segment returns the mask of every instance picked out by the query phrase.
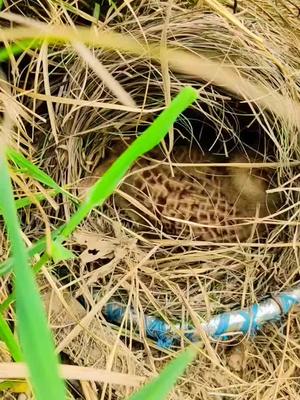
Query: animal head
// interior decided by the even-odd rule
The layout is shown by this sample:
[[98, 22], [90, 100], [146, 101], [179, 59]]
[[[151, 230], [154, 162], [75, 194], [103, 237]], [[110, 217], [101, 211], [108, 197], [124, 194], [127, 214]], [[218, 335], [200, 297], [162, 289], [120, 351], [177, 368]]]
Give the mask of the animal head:
[[262, 209], [262, 213], [265, 215], [275, 212], [278, 207], [280, 200], [278, 193], [267, 193], [267, 190], [271, 188], [273, 184], [272, 179], [275, 170], [262, 165], [257, 166], [258, 163], [263, 165], [264, 161], [256, 156], [248, 156], [241, 154], [235, 154], [231, 159], [227, 169], [228, 174], [231, 178], [231, 184], [235, 192], [239, 193], [240, 206], [243, 207], [243, 203], [249, 207], [250, 205], [255, 206], [259, 205]]

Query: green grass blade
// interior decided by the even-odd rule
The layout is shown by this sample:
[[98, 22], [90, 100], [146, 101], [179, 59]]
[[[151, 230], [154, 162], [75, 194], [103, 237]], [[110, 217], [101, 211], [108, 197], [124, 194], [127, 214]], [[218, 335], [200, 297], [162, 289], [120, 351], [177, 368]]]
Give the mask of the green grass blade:
[[[15, 201], [15, 205], [17, 210], [24, 208], [33, 204], [35, 204], [31, 198], [27, 197], [22, 197], [24, 198], [16, 199]], [[41, 201], [46, 199], [46, 197], [44, 194], [40, 193], [33, 196], [36, 202], [41, 202]], [[54, 197], [58, 194], [58, 191], [52, 191], [51, 193], [47, 193], [51, 196]]]
[[[0, 392], [6, 390], [6, 391], [9, 390], [11, 394], [12, 397], [9, 398], [14, 399], [15, 399], [15, 396], [18, 392], [19, 394], [22, 393], [27, 392], [29, 388], [27, 382], [23, 380], [10, 380], [6, 381], [2, 381], [0, 384]], [[4, 400], [4, 397], [1, 397], [2, 400]]]
[[[16, 298], [15, 295], [15, 291], [14, 289], [0, 305], [0, 313], [4, 313], [12, 303], [14, 303]], [[45, 264], [49, 261], [50, 258], [45, 252], [41, 258], [40, 256], [40, 258], [32, 268], [35, 274], [37, 274]]]
[[100, 180], [93, 187], [87, 199], [87, 202], [91, 208], [101, 204], [111, 195], [128, 170], [138, 158], [152, 149], [159, 144], [168, 132], [180, 114], [197, 99], [198, 92], [190, 87], [186, 87], [176, 96], [167, 109], [162, 112], [151, 125], [147, 128], [145, 132], [136, 139], [123, 153], [106, 172]]
[[[18, 199], [15, 200], [15, 206], [17, 210], [24, 208], [33, 204], [35, 204], [32, 199], [26, 196], [27, 197], [25, 197]], [[35, 195], [34, 194], [34, 198], [37, 202], [41, 202], [41, 201], [46, 199], [46, 197], [44, 194], [40, 193]], [[48, 192], [49, 195], [53, 197], [54, 197], [59, 193], [57, 189], [56, 191], [52, 191], [51, 193]], [[1, 209], [0, 211], [0, 215], [2, 215]]]
[[[137, 158], [158, 145], [167, 133], [179, 115], [197, 99], [198, 92], [192, 88], [187, 87], [180, 92], [171, 103], [167, 109], [162, 112], [159, 116], [145, 132], [133, 142], [129, 148], [119, 157], [98, 182], [93, 186], [86, 200], [73, 215], [67, 223], [52, 234], [52, 238], [62, 241], [70, 235], [95, 206], [100, 205], [111, 195], [122, 178]], [[31, 257], [44, 251], [46, 247], [46, 242], [44, 238], [40, 240], [28, 250], [28, 256]], [[0, 276], [11, 271], [11, 260], [9, 259], [0, 265]]]
[[[33, 204], [35, 203], [28, 197], [25, 197], [15, 200], [15, 206], [17, 210], [24, 208]], [[46, 198], [45, 195], [41, 194], [37, 194], [39, 195], [35, 195], [34, 197], [37, 202], [39, 202], [45, 199]], [[1, 210], [0, 212], [1, 214]]]
[[19, 168], [19, 172], [25, 173], [25, 174], [51, 188], [60, 193], [64, 193], [69, 195], [68, 192], [61, 188], [52, 178], [31, 162], [24, 157], [23, 155], [12, 148], [8, 148], [6, 152], [9, 159]]
[[92, 187], [86, 199], [75, 214], [69, 220], [62, 232], [62, 236], [66, 238], [72, 233], [81, 222], [95, 206], [102, 205], [107, 198], [113, 193], [121, 179], [123, 178], [128, 170], [136, 160], [138, 158], [159, 144], [168, 132], [179, 115], [196, 100], [198, 95], [197, 91], [190, 87], [186, 87], [176, 96], [167, 109], [162, 112], [145, 132], [134, 141], [128, 148], [113, 164], [105, 173], [101, 179]]
[[0, 314], [0, 339], [5, 342], [6, 345], [14, 361], [19, 362], [23, 360], [23, 358], [22, 353], [14, 335], [13, 334], [8, 324], [4, 318], [2, 314]]
[[96, 2], [95, 2], [93, 14], [93, 17], [98, 21], [100, 17], [100, 4]]
[[0, 186], [2, 191], [0, 202], [11, 245], [13, 258], [13, 269], [15, 276], [16, 311], [20, 341], [25, 360], [28, 365], [32, 384], [37, 400], [66, 400], [66, 392], [64, 383], [59, 376], [58, 365], [58, 359], [55, 352], [54, 342], [47, 324], [47, 320], [34, 278], [34, 274], [27, 261], [28, 255], [25, 245], [22, 239], [20, 227], [14, 201], [13, 192], [6, 161], [3, 155], [0, 159]]
[[[28, 258], [32, 258], [32, 257], [45, 251], [46, 247], [46, 239], [47, 238], [43, 237], [35, 243], [29, 248], [27, 250], [27, 254]], [[13, 260], [11, 257], [8, 259], [0, 265], [0, 276], [2, 276], [12, 271], [13, 267]], [[52, 240], [55, 240], [60, 234], [65, 225], [62, 225], [61, 227], [51, 233]]]
[[41, 46], [42, 41], [40, 40], [29, 39], [25, 39], [23, 40], [13, 44], [6, 48], [1, 49], [0, 52], [0, 62], [4, 62], [8, 60], [12, 56], [14, 56], [22, 53], [30, 48], [37, 48]]
[[58, 263], [58, 262], [67, 260], [71, 259], [75, 257], [74, 253], [73, 253], [68, 249], [63, 246], [59, 241], [52, 241], [51, 252], [51, 254], [50, 254], [53, 259], [54, 263]]
[[186, 367], [193, 361], [197, 354], [197, 350], [194, 348], [188, 348], [168, 364], [163, 370], [158, 377], [154, 379], [146, 385], [136, 393], [130, 396], [129, 400], [161, 400], [166, 399], [168, 394], [174, 387], [178, 378], [182, 375]]

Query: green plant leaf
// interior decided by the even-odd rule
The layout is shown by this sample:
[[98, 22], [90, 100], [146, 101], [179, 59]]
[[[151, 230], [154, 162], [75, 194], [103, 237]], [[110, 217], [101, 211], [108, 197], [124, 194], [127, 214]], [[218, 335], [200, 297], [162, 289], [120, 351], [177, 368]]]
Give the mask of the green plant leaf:
[[71, 259], [75, 257], [75, 255], [70, 250], [65, 247], [58, 241], [52, 241], [51, 248], [51, 256], [53, 259], [55, 263], [62, 261]]
[[7, 391], [8, 390], [13, 393], [23, 393], [29, 389], [27, 384], [26, 381], [18, 380], [16, 381], [11, 380], [7, 381], [2, 381], [0, 384], [0, 392], [5, 390]]
[[23, 155], [12, 148], [8, 148], [6, 151], [7, 157], [19, 168], [19, 172], [25, 173], [27, 175], [53, 189], [60, 193], [65, 191], [48, 175], [31, 162], [24, 157]]
[[97, 2], [95, 2], [93, 14], [93, 17], [98, 21], [100, 17], [100, 11], [101, 13], [100, 4]]
[[[61, 242], [65, 240], [78, 226], [94, 207], [102, 204], [113, 192], [122, 178], [137, 158], [141, 156], [159, 144], [172, 126], [179, 115], [197, 99], [198, 93], [196, 90], [190, 87], [186, 87], [176, 96], [167, 109], [164, 110], [146, 131], [137, 138], [121, 156], [117, 159], [100, 180], [99, 179], [91, 189], [85, 201], [80, 205], [78, 210], [72, 215], [69, 221], [52, 233], [53, 240], [57, 239]], [[28, 250], [28, 258], [45, 251], [46, 246], [46, 241], [43, 237]], [[0, 276], [11, 271], [11, 260], [9, 259], [0, 265]]]
[[23, 356], [18, 343], [17, 343], [16, 339], [11, 330], [8, 324], [4, 318], [2, 314], [0, 314], [0, 339], [4, 341], [14, 361], [19, 362], [23, 360]]
[[197, 99], [198, 93], [196, 90], [190, 87], [186, 87], [175, 97], [167, 109], [164, 110], [156, 119], [121, 155], [96, 183], [91, 188], [84, 202], [80, 205], [78, 210], [70, 219], [63, 229], [61, 234], [62, 238], [67, 238], [71, 234], [94, 207], [102, 205], [113, 192], [130, 167], [138, 158], [158, 145], [168, 132], [179, 115]]
[[[28, 197], [25, 197], [15, 200], [15, 205], [17, 210], [24, 208], [30, 205], [34, 204], [32, 200]], [[45, 199], [46, 197], [46, 196], [42, 194], [37, 194], [39, 195], [35, 195], [34, 197], [37, 202], [39, 202]]]
[[[29, 49], [30, 48], [36, 48], [40, 47], [42, 42], [41, 40], [29, 39], [24, 39], [24, 40], [14, 43], [7, 47], [0, 50], [0, 63], [3, 62], [7, 61], [11, 56], [20, 54]], [[1, 3], [0, 5], [0, 10], [1, 8]]]
[[[0, 313], [4, 313], [12, 303], [14, 303], [16, 299], [15, 292], [15, 290], [14, 289], [0, 305]], [[33, 272], [36, 274], [40, 271], [42, 267], [46, 265], [47, 261], [49, 261], [50, 257], [48, 254], [44, 253], [32, 268]]]
[[[27, 197], [21, 197], [23, 198], [16, 199], [15, 202], [15, 206], [17, 210], [24, 208], [33, 204], [34, 204], [33, 200], [31, 198]], [[46, 197], [44, 194], [40, 193], [35, 195], [34, 196], [34, 197], [37, 202], [41, 202], [41, 201], [46, 199]], [[48, 192], [48, 195], [54, 197], [58, 194], [58, 191], [51, 191], [51, 193]], [[2, 214], [2, 213], [0, 209], [0, 214]]]
[[66, 400], [66, 391], [64, 383], [59, 376], [58, 361], [52, 336], [48, 327], [46, 315], [38, 291], [33, 272], [28, 263], [28, 254], [21, 235], [21, 231], [15, 206], [12, 187], [8, 171], [8, 167], [4, 155], [0, 155], [0, 186], [2, 191], [0, 199], [0, 206], [2, 210], [8, 234], [11, 244], [13, 269], [15, 276], [14, 280], [16, 300], [17, 328], [24, 357], [29, 369], [31, 381], [35, 394], [37, 400]]
[[193, 347], [189, 347], [188, 349], [183, 352], [168, 364], [162, 371], [157, 378], [155, 378], [147, 384], [141, 389], [136, 393], [131, 396], [128, 400], [161, 400], [165, 399], [169, 393], [174, 387], [178, 378], [182, 375], [186, 367], [193, 361], [197, 354], [197, 350]]
[[[47, 238], [43, 237], [32, 245], [31, 247], [27, 249], [27, 257], [30, 258], [45, 251], [46, 247], [46, 239]], [[13, 259], [10, 257], [4, 262], [0, 265], [0, 276], [4, 275], [12, 271], [13, 267]], [[54, 240], [57, 239], [65, 225], [65, 224], [59, 228], [51, 233], [51, 237], [53, 241]], [[1, 208], [1, 201], [0, 203], [0, 210]]]

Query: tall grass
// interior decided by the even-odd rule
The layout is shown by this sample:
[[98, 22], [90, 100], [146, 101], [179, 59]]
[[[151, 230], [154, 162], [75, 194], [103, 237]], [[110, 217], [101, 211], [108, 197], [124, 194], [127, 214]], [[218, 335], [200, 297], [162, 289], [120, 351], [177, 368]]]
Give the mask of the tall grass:
[[[188, 86], [180, 92], [170, 105], [153, 123], [115, 162], [98, 182], [92, 187], [85, 200], [65, 225], [52, 234], [51, 247], [47, 249], [47, 238], [42, 239], [34, 248], [34, 252], [27, 249], [23, 240], [17, 212], [18, 206], [14, 197], [13, 189], [9, 174], [8, 160], [23, 172], [47, 186], [70, 197], [67, 192], [58, 186], [51, 178], [20, 154], [10, 148], [1, 153], [0, 164], [0, 186], [2, 190], [2, 195], [0, 199], [0, 209], [3, 216], [11, 245], [12, 257], [8, 265], [12, 268], [14, 275], [17, 327], [22, 351], [30, 372], [31, 383], [37, 400], [62, 400], [66, 398], [66, 391], [64, 383], [59, 375], [58, 359], [55, 352], [54, 342], [47, 324], [46, 316], [34, 277], [34, 271], [30, 266], [29, 259], [34, 254], [46, 252], [43, 261], [47, 260], [51, 256], [55, 262], [74, 256], [63, 244], [94, 207], [103, 204], [113, 192], [122, 178], [138, 157], [144, 154], [160, 143], [182, 111], [188, 107], [197, 97], [197, 92]], [[168, 367], [160, 378], [150, 384], [149, 388], [144, 389], [132, 398], [136, 399], [152, 399], [155, 392], [155, 398], [164, 398], [186, 366], [195, 356], [195, 350], [189, 350], [184, 353]], [[5, 320], [1, 316], [0, 323], [0, 333], [2, 338], [6, 343], [14, 359], [19, 362], [23, 357], [18, 344]], [[38, 266], [41, 268], [43, 262]]]
[[31, 380], [37, 399], [66, 399], [65, 386], [59, 376], [58, 367], [58, 362], [55, 350], [53, 339], [47, 325], [47, 320], [34, 278], [33, 272], [29, 265], [25, 244], [23, 240], [14, 200], [13, 190], [9, 175], [8, 167], [3, 153], [0, 160], [0, 186], [2, 189], [2, 194], [0, 204], [11, 245], [13, 257], [13, 268], [15, 277], [14, 281], [16, 297], [16, 304], [17, 326], [22, 349], [31, 374]]

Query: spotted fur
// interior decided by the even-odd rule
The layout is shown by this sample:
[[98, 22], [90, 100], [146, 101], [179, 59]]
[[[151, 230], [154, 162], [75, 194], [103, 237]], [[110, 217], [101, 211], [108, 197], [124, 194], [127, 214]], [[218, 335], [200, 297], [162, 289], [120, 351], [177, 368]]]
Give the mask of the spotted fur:
[[[160, 151], [156, 150], [151, 154], [151, 158], [143, 158], [138, 161], [125, 178], [119, 188], [119, 192], [114, 195], [114, 201], [123, 214], [145, 230], [145, 221], [149, 221], [165, 233], [183, 238], [190, 237], [205, 241], [229, 242], [246, 240], [252, 233], [262, 232], [264, 224], [258, 222], [258, 218], [264, 217], [268, 214], [267, 183], [259, 174], [254, 175], [249, 168], [218, 167], [209, 165], [200, 167], [192, 166], [176, 166], [170, 167]], [[179, 148], [172, 155], [172, 161], [179, 163], [203, 163], [216, 162], [217, 158], [203, 156], [200, 151]], [[107, 167], [107, 163], [94, 172], [98, 177]], [[139, 204], [149, 211], [146, 215], [141, 215]]]

